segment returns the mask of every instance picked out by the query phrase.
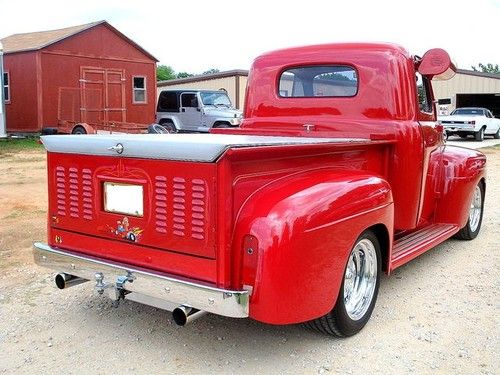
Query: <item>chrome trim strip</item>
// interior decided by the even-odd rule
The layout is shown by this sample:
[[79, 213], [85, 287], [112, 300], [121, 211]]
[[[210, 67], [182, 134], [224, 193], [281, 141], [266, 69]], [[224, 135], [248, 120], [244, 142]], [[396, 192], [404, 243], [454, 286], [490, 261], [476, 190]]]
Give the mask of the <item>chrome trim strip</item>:
[[[50, 152], [105, 156], [122, 157], [130, 157], [186, 161], [215, 162], [228, 148], [271, 146], [286, 146], [312, 144], [339, 143], [371, 143], [369, 139], [347, 138], [322, 138], [300, 137], [264, 136], [230, 135], [220, 134], [113, 134], [111, 135], [50, 135], [41, 137], [44, 147]], [[118, 154], [112, 149], [119, 146], [122, 152]]]
[[125, 290], [134, 292], [180, 305], [186, 305], [201, 310], [229, 317], [242, 318], [249, 317], [249, 292], [245, 290], [228, 290], [174, 278], [151, 272], [136, 269], [127, 265], [112, 263], [70, 253], [61, 249], [53, 248], [46, 244], [40, 243], [34, 243], [33, 248], [35, 263], [42, 266], [92, 281], [96, 279], [96, 274], [103, 277], [99, 288], [115, 287], [118, 279], [125, 276], [133, 281], [122, 284]]

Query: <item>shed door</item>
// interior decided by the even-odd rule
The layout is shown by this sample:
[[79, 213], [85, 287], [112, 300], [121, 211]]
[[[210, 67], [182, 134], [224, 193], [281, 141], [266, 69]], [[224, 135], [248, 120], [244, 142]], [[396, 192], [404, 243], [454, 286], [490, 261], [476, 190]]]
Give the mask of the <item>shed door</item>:
[[87, 68], [82, 68], [81, 77], [81, 101], [82, 105], [81, 112], [81, 120], [91, 125], [108, 125], [114, 122], [126, 122], [125, 93], [125, 86], [124, 71], [119, 69]]
[[106, 69], [106, 95], [105, 99], [106, 105], [105, 113], [107, 123], [116, 122], [126, 122], [125, 89], [125, 79], [123, 70], [116, 70]]
[[104, 93], [105, 71], [101, 69], [86, 68], [82, 70], [82, 76], [80, 80], [81, 94], [81, 121], [93, 125], [103, 125], [105, 120], [104, 111], [105, 107], [104, 102]]

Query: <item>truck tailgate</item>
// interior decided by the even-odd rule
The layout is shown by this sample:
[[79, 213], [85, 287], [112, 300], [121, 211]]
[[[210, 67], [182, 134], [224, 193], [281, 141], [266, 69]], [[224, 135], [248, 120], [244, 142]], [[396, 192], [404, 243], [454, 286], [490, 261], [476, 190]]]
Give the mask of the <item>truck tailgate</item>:
[[[165, 251], [188, 254], [211, 259], [215, 259], [215, 185], [216, 165], [211, 163], [196, 163], [165, 160], [149, 160], [134, 158], [56, 153], [48, 153], [49, 206], [50, 225], [55, 229], [62, 229], [72, 233], [144, 246]], [[101, 249], [105, 256], [106, 249]]]

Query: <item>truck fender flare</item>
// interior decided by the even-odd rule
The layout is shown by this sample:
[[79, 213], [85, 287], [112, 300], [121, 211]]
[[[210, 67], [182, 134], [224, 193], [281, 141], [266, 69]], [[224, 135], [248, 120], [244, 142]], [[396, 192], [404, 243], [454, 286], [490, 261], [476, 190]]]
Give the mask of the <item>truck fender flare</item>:
[[247, 199], [237, 215], [234, 237], [234, 254], [240, 254], [241, 273], [239, 279], [243, 287], [252, 289], [250, 316], [257, 320], [273, 324], [282, 324], [302, 322], [324, 315], [334, 307], [348, 255], [356, 239], [365, 229], [377, 224], [382, 224], [392, 233], [393, 210], [392, 191], [387, 181], [367, 171], [335, 170], [322, 168], [283, 177], [260, 188]]

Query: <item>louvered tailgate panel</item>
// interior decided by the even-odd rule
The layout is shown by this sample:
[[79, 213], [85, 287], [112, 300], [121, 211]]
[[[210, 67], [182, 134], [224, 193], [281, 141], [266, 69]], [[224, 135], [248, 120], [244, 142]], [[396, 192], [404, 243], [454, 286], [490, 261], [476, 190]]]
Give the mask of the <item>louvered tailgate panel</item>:
[[[102, 237], [179, 253], [185, 253], [215, 259], [215, 187], [216, 165], [209, 163], [198, 163], [80, 155], [49, 153], [48, 162], [49, 184], [49, 219], [51, 227], [88, 235]], [[139, 216], [105, 211], [104, 184], [108, 182], [121, 185], [131, 185], [142, 186], [143, 198], [143, 215]]]

